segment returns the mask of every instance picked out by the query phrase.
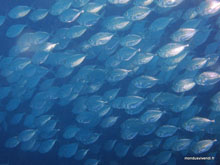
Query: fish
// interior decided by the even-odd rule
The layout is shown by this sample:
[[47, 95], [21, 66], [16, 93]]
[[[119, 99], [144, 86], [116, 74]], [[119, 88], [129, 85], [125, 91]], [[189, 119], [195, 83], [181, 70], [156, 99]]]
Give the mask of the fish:
[[89, 151], [89, 149], [82, 149], [78, 150], [74, 156], [74, 159], [77, 160], [82, 160], [85, 158], [83, 157], [87, 157], [86, 156]]
[[49, 11], [50, 14], [55, 16], [59, 15], [65, 11], [66, 10], [70, 8], [72, 4], [72, 0], [67, 0], [63, 1], [59, 0], [55, 2], [51, 7]]
[[81, 11], [74, 9], [68, 9], [66, 10], [59, 15], [59, 20], [64, 23], [71, 23], [75, 21], [76, 19], [77, 21], [77, 19], [80, 15], [80, 14], [84, 12], [83, 10]]
[[76, 152], [78, 148], [78, 144], [76, 143], [69, 143], [71, 144], [66, 144], [61, 146], [58, 153], [59, 157], [70, 158], [75, 155]]
[[18, 24], [10, 26], [6, 33], [6, 36], [10, 38], [12, 38], [16, 37], [21, 34], [24, 29], [26, 26], [26, 25], [21, 24]]
[[74, 137], [80, 129], [81, 128], [79, 128], [75, 126], [70, 125], [70, 126], [67, 127], [63, 133], [63, 138], [68, 139], [70, 139]]
[[37, 22], [43, 20], [46, 16], [47, 18], [48, 13], [49, 13], [48, 9], [45, 9], [42, 8], [34, 10], [30, 13], [29, 18], [30, 20], [34, 22]]
[[152, 145], [145, 143], [147, 144], [143, 144], [136, 147], [133, 151], [133, 155], [136, 157], [142, 157], [146, 156], [149, 151], [151, 150], [152, 146]]
[[153, 123], [158, 121], [162, 116], [165, 112], [158, 110], [147, 110], [146, 112], [142, 114], [140, 118], [143, 123]]
[[210, 125], [212, 123], [216, 121], [214, 120], [210, 120], [205, 118], [199, 117], [195, 117], [191, 119], [190, 119], [183, 124], [184, 129], [191, 132], [199, 131], [204, 129]]
[[203, 140], [199, 141], [192, 146], [192, 152], [196, 154], [200, 154], [209, 151], [207, 150], [211, 150], [210, 149], [217, 140], [216, 139], [214, 140]]
[[39, 149], [38, 149], [40, 153], [44, 154], [50, 151], [53, 147], [55, 145], [56, 139], [51, 139], [41, 142]]
[[123, 143], [123, 142], [120, 142], [116, 143], [115, 149], [115, 153], [117, 157], [121, 158], [126, 156], [130, 148], [130, 146], [126, 144]]
[[8, 16], [12, 19], [18, 19], [24, 17], [29, 14], [29, 13], [31, 10], [32, 9], [28, 6], [27, 6], [20, 5], [16, 6], [9, 11]]
[[149, 27], [149, 31], [153, 32], [162, 30], [166, 30], [165, 29], [173, 19], [172, 17], [161, 17], [153, 21]]
[[164, 125], [160, 127], [159, 127], [156, 132], [155, 132], [157, 136], [162, 138], [171, 136], [175, 134], [178, 129], [176, 126], [170, 125]]
[[19, 141], [24, 142], [28, 141], [34, 137], [36, 133], [36, 130], [32, 129], [27, 129], [19, 133], [18, 137]]

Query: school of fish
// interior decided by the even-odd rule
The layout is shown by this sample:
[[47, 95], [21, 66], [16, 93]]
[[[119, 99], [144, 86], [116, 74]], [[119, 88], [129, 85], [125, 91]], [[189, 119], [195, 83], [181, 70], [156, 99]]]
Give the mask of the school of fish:
[[[0, 55], [0, 133], [6, 137], [6, 141], [0, 142], [9, 150], [17, 149], [23, 152], [37, 152], [43, 154], [56, 150], [56, 155], [62, 159], [71, 159], [83, 165], [119, 165], [130, 157], [145, 164], [163, 164], [174, 165], [179, 163], [178, 158], [183, 159], [187, 156], [209, 156], [216, 159], [219, 154], [220, 122], [220, 64], [219, 60], [220, 52], [220, 0], [198, 0], [194, 1], [184, 0], [53, 0], [49, 8], [45, 8], [28, 4], [12, 6], [5, 15], [0, 15], [0, 28], [2, 40], [12, 44], [6, 53]], [[103, 158], [109, 154], [115, 158], [108, 162]], [[206, 161], [215, 164], [218, 160]], [[5, 32], [1, 30], [4, 26]]]

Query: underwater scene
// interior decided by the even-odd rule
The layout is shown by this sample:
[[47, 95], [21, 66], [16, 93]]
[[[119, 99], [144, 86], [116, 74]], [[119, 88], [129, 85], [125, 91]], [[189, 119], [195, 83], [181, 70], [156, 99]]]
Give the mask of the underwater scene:
[[220, 16], [220, 0], [0, 0], [0, 165], [189, 165], [220, 165]]

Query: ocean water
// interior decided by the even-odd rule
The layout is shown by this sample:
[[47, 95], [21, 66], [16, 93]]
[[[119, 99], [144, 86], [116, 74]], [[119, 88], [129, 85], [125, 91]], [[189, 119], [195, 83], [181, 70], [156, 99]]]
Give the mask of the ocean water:
[[[71, 74], [62, 78], [57, 76], [59, 67], [64, 64], [56, 64], [55, 57], [53, 66], [49, 61], [35, 66], [43, 66], [49, 70], [47, 74], [40, 79], [29, 99], [24, 99], [24, 95], [19, 95], [20, 103], [16, 109], [11, 111], [7, 110], [7, 106], [16, 93], [15, 89], [23, 79], [21, 78], [14, 82], [10, 82], [9, 77], [2, 75], [2, 70], [9, 68], [9, 65], [0, 68], [0, 87], [11, 87], [12, 89], [8, 96], [0, 100], [0, 112], [6, 112], [6, 117], [0, 123], [0, 165], [73, 165], [91, 165], [84, 162], [89, 159], [95, 159], [100, 160], [99, 165], [138, 165], [159, 164], [157, 160], [163, 159], [158, 155], [164, 151], [171, 151], [172, 157], [163, 164], [175, 164], [179, 165], [191, 164], [195, 165], [210, 164], [220, 164], [219, 155], [219, 140], [220, 134], [219, 123], [219, 111], [212, 110], [213, 103], [212, 99], [220, 90], [219, 86], [220, 75], [213, 84], [199, 84], [196, 79], [200, 73], [211, 71], [220, 74], [219, 65], [219, 60], [211, 66], [202, 65], [203, 67], [191, 71], [187, 70], [187, 65], [194, 58], [203, 58], [208, 59], [208, 55], [214, 54], [219, 58], [220, 48], [220, 39], [217, 35], [219, 31], [220, 23], [216, 20], [220, 19], [219, 12], [205, 16], [201, 13], [194, 17], [202, 20], [201, 25], [195, 28], [199, 32], [206, 28], [211, 31], [204, 43], [196, 45], [201, 39], [193, 43], [193, 39], [200, 36], [194, 36], [189, 40], [180, 44], [189, 44], [187, 57], [190, 55], [191, 59], [178, 63], [178, 67], [174, 68], [167, 72], [163, 70], [164, 63], [158, 52], [166, 44], [173, 42], [170, 38], [171, 34], [177, 31], [180, 27], [186, 21], [183, 16], [187, 9], [194, 8], [198, 11], [202, 5], [203, 0], [194, 0], [190, 1], [186, 0], [175, 6], [166, 8], [159, 7], [159, 0], [153, 2], [148, 6], [151, 10], [150, 14], [140, 20], [130, 20], [131, 25], [126, 29], [115, 31], [106, 30], [106, 18], [119, 16], [122, 17], [125, 12], [134, 6], [135, 0], [130, 0], [129, 3], [118, 5], [112, 4], [111, 1], [99, 0], [97, 1], [89, 0], [84, 6], [92, 2], [97, 2], [105, 4], [103, 9], [98, 13], [100, 20], [91, 27], [86, 27], [87, 31], [83, 35], [75, 39], [71, 39], [69, 45], [60, 50], [55, 48], [48, 52], [51, 54], [59, 52], [62, 57], [69, 50], [75, 50], [72, 54], [76, 53], [85, 54], [87, 55], [81, 64], [74, 67]], [[52, 119], [57, 120], [56, 129], [60, 129], [57, 133], [49, 139], [56, 139], [56, 143], [49, 152], [43, 154], [38, 151], [22, 151], [21, 144], [12, 148], [8, 148], [4, 145], [9, 138], [16, 136], [25, 129], [34, 129], [39, 131], [34, 137], [38, 142], [42, 142], [46, 139], [41, 138], [39, 134], [41, 127], [31, 126], [28, 128], [23, 124], [24, 118], [18, 124], [14, 125], [10, 124], [10, 120], [14, 114], [22, 112], [26, 115], [33, 113], [31, 102], [36, 95], [41, 91], [40, 86], [45, 80], [55, 78], [54, 86], [60, 87], [67, 84], [81, 83], [83, 87], [76, 97], [67, 104], [63, 105], [60, 98], [51, 99], [53, 106], [46, 112], [42, 114], [53, 115]], [[32, 60], [34, 53], [40, 50], [40, 47], [20, 53], [11, 53], [11, 49], [19, 43], [19, 38], [26, 33], [32, 33], [40, 31], [47, 32], [50, 36], [47, 42], [53, 42], [53, 38], [58, 30], [62, 28], [69, 28], [80, 23], [76, 21], [86, 12], [82, 13], [76, 20], [71, 23], [63, 23], [55, 16], [49, 13], [44, 19], [34, 22], [29, 19], [30, 13], [38, 8], [42, 8], [50, 10], [52, 5], [57, 1], [53, 0], [40, 0], [36, 1], [26, 0], [4, 1], [2, 0], [0, 8], [0, 15], [6, 16], [6, 20], [0, 27], [0, 65], [3, 59], [11, 56], [16, 59], [23, 57]], [[157, 108], [167, 112], [155, 124], [157, 126], [156, 130], [163, 125], [170, 123], [179, 128], [175, 134], [179, 138], [186, 138], [191, 139], [195, 143], [204, 139], [217, 140], [208, 151], [200, 154], [195, 154], [192, 150], [193, 144], [192, 144], [185, 150], [181, 152], [174, 152], [172, 148], [164, 149], [163, 144], [167, 138], [158, 137], [155, 133], [145, 136], [138, 135], [130, 140], [123, 139], [121, 134], [122, 128], [122, 123], [133, 118], [138, 119], [147, 110]], [[119, 45], [113, 53], [106, 49], [105, 44], [97, 46], [92, 46], [88, 49], [83, 50], [82, 45], [99, 32], [109, 32], [116, 36], [115, 43], [128, 34], [139, 34], [142, 38], [139, 44], [132, 46], [136, 50], [140, 48], [140, 52], [136, 52], [136, 57], [138, 57], [138, 53], [152, 53], [154, 56], [152, 61], [141, 66], [134, 67], [122, 60], [123, 64], [114, 68], [122, 68], [131, 72], [121, 80], [113, 82], [108, 81], [109, 74], [113, 71], [111, 67], [106, 67], [106, 62], [109, 57], [115, 56], [123, 46]], [[99, 127], [104, 117], [94, 118], [98, 123], [95, 127], [88, 124], [82, 124], [77, 121], [77, 114], [71, 112], [78, 102], [78, 98], [83, 97], [87, 101], [89, 97], [99, 95], [106, 104], [111, 107], [111, 111], [105, 116], [116, 116], [119, 118], [112, 127], [106, 128]], [[192, 117], [197, 116], [215, 120], [215, 123], [198, 132], [191, 132], [184, 130], [183, 125], [182, 116], [192, 109], [193, 106], [201, 107], [201, 111]], [[90, 129], [95, 132], [100, 133], [98, 140], [91, 144], [85, 145], [74, 137], [70, 139], [63, 138], [63, 134], [65, 130], [69, 125], [75, 125], [81, 129]], [[133, 115], [129, 115], [124, 107], [120, 108], [115, 108], [113, 104], [118, 97], [132, 96], [130, 95], [139, 96], [145, 99], [143, 104], [144, 108], [141, 112]], [[195, 100], [185, 109], [180, 112], [172, 112], [172, 106], [180, 107], [174, 98], [169, 105], [169, 96], [162, 98], [166, 101], [149, 101], [152, 93], [174, 93], [180, 101], [185, 96], [195, 96]], [[64, 158], [58, 155], [61, 146], [71, 143], [78, 143], [78, 149], [89, 149], [88, 153], [83, 160], [77, 161], [73, 156], [70, 158]], [[104, 150], [104, 145], [110, 138], [126, 144], [130, 146], [128, 153], [124, 157], [120, 158], [115, 152], [115, 148], [109, 152]], [[148, 75], [157, 78], [158, 82], [153, 87], [138, 89], [132, 86], [134, 79], [142, 75]], [[134, 157], [133, 152], [136, 147], [146, 142], [151, 142], [156, 139], [161, 140], [161, 144], [142, 157]], [[192, 78], [196, 86], [187, 91], [178, 93], [173, 90], [172, 86], [179, 78]], [[9, 11], [19, 5], [29, 6], [32, 11], [24, 17], [17, 19], [13, 19], [8, 16]], [[171, 17], [173, 20], [164, 29], [154, 32], [149, 30], [149, 26], [152, 22], [161, 17]], [[96, 69], [104, 72], [98, 73], [91, 69], [94, 74], [78, 82], [74, 79], [82, 67], [94, 65]], [[25, 29], [17, 36], [13, 38], [7, 37], [6, 34], [10, 26], [16, 24], [26, 24]], [[104, 100], [104, 92], [115, 88], [119, 88], [120, 92], [113, 101], [108, 101]], [[216, 160], [203, 161], [205, 160], [184, 160], [184, 157], [212, 157]], [[206, 49], [211, 43], [215, 43], [217, 48]], [[23, 73], [23, 70], [14, 72], [13, 78], [18, 74]], [[94, 104], [85, 103], [87, 107], [86, 112]], [[76, 9], [73, 3], [86, 1], [74, 0], [71, 8]], [[24, 85], [25, 92], [32, 90]], [[101, 83], [101, 88], [96, 86], [97, 81]], [[206, 1], [211, 2], [220, 3], [216, 0]], [[81, 88], [75, 85], [74, 89]], [[99, 89], [91, 92], [96, 87]], [[76, 10], [82, 10], [83, 6]], [[126, 102], [128, 105], [132, 100]], [[130, 106], [137, 106], [137, 104], [133, 104]], [[27, 79], [34, 79], [34, 76]], [[219, 3], [216, 8], [220, 8]], [[79, 105], [83, 107], [84, 103]]]

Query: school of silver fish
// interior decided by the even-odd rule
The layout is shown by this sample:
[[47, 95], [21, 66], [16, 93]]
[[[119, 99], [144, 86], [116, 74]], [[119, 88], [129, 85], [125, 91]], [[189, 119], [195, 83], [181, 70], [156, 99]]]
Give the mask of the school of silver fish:
[[[8, 137], [3, 146], [12, 150], [16, 148], [23, 151], [36, 152], [43, 154], [56, 150], [57, 156], [64, 159], [72, 159], [84, 165], [119, 165], [120, 161], [132, 156], [146, 164], [167, 164], [171, 165], [178, 164], [177, 157], [194, 156], [211, 156], [217, 159], [219, 152], [218, 140], [220, 136], [220, 67], [219, 63], [220, 49], [220, 0], [199, 0], [195, 1], [183, 0], [53, 0], [50, 8], [43, 8], [27, 5], [19, 5], [11, 7], [7, 14], [0, 16], [0, 23], [1, 38], [13, 43], [7, 53], [0, 55], [0, 132]], [[107, 162], [101, 158], [107, 154], [115, 155], [115, 160]], [[1, 29], [7, 25], [3, 34]], [[216, 164], [215, 160], [206, 162]], [[10, 129], [11, 134], [7, 134]]]

